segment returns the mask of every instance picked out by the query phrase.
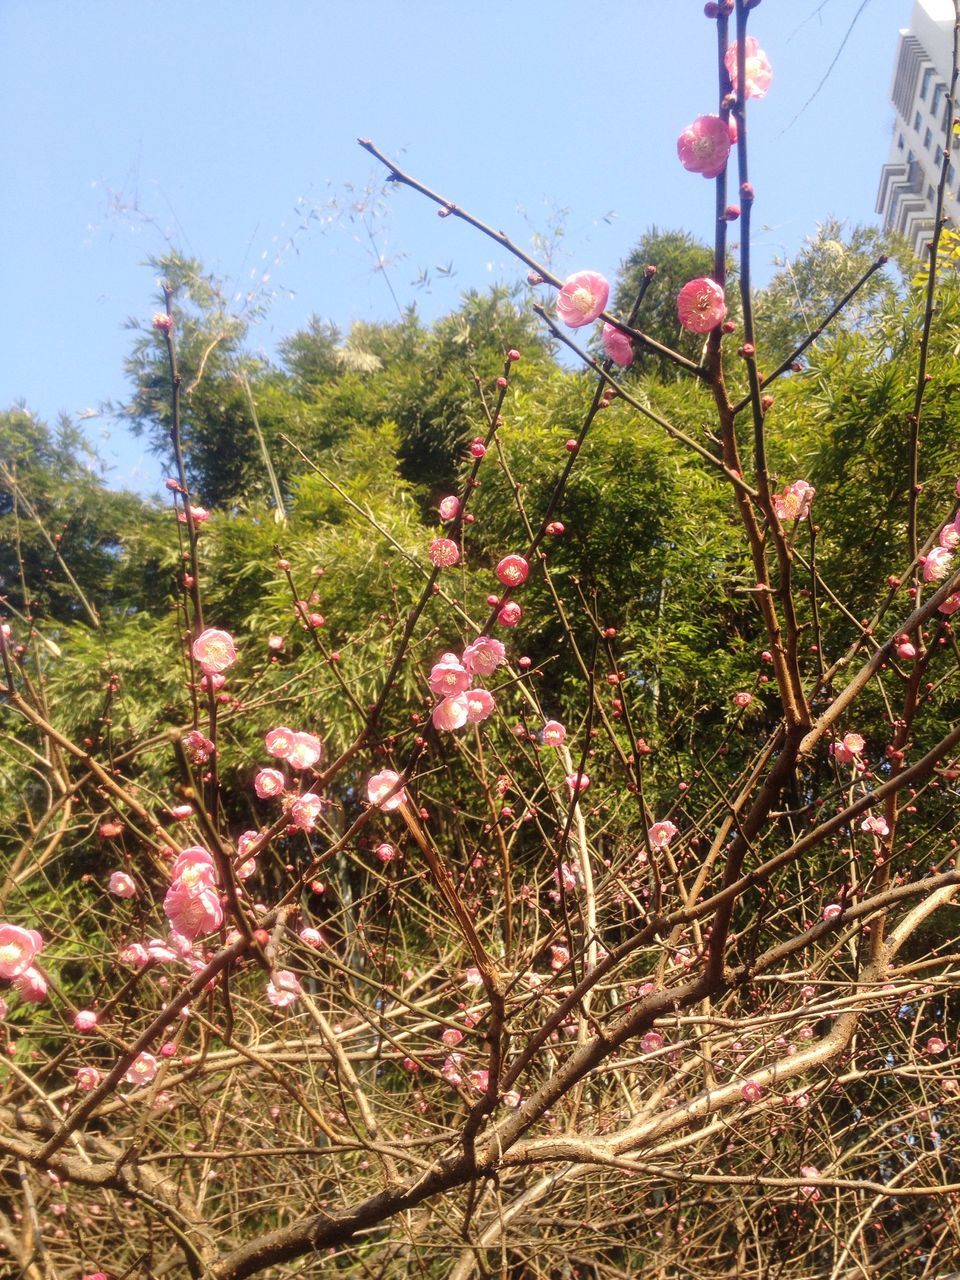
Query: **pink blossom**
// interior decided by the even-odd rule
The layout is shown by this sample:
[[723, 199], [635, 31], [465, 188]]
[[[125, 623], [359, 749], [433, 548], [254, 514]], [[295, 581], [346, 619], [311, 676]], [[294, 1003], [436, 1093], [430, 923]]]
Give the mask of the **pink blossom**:
[[178, 877], [170, 886], [164, 898], [163, 909], [173, 928], [187, 939], [193, 940], [220, 927], [223, 921], [223, 912], [217, 892], [203, 881], [190, 882]]
[[266, 988], [267, 999], [274, 1006], [280, 1008], [288, 1007], [297, 1001], [301, 994], [301, 987], [296, 975], [289, 971], [283, 970], [277, 970], [268, 982]]
[[648, 830], [648, 838], [651, 848], [655, 850], [661, 850], [666, 848], [678, 833], [678, 829], [669, 819], [654, 823]]
[[284, 637], [276, 633], [271, 633], [268, 637], [267, 645], [274, 652], [283, 652], [285, 643]]
[[136, 884], [130, 875], [121, 871], [116, 871], [111, 874], [108, 884], [109, 892], [120, 898], [127, 899], [135, 898], [137, 893]]
[[254, 779], [254, 788], [258, 797], [262, 799], [273, 798], [282, 794], [285, 789], [285, 780], [282, 773], [272, 768], [266, 768], [259, 771]]
[[306, 945], [313, 947], [319, 947], [323, 945], [323, 936], [319, 930], [311, 926], [304, 926], [299, 932], [299, 939]]
[[[190, 506], [189, 511], [194, 525], [199, 526], [210, 520], [210, 514], [204, 507], [196, 507]], [[177, 513], [177, 518], [178, 522], [184, 525], [188, 523], [187, 511], [183, 510]], [[191, 582], [186, 585], [192, 585]]]
[[453, 731], [461, 728], [467, 723], [468, 713], [468, 703], [466, 695], [461, 693], [457, 695], [445, 698], [434, 708], [431, 717], [434, 727], [442, 731]]
[[445, 1060], [441, 1068], [441, 1074], [443, 1078], [453, 1085], [459, 1085], [462, 1081], [462, 1075], [460, 1074], [459, 1067], [463, 1060], [463, 1055], [457, 1051], [449, 1055]]
[[884, 817], [878, 816], [868, 815], [861, 824], [861, 830], [875, 835], [883, 838], [889, 834], [889, 827]]
[[565, 780], [568, 787], [573, 794], [585, 791], [591, 785], [591, 781], [588, 775], [582, 772], [570, 772], [565, 776]]
[[42, 973], [34, 967], [30, 967], [13, 978], [13, 985], [23, 1001], [27, 1003], [41, 1003], [47, 995], [47, 983]]
[[0, 978], [7, 979], [16, 978], [30, 967], [37, 953], [42, 948], [42, 937], [35, 931], [22, 928], [13, 924], [0, 923]]
[[453, 696], [465, 692], [470, 683], [470, 673], [454, 653], [444, 653], [431, 669], [427, 682], [435, 696], [442, 698]]
[[253, 830], [246, 830], [237, 838], [236, 845], [237, 856], [243, 858], [256, 843], [260, 837], [260, 832]]
[[553, 874], [554, 879], [563, 890], [569, 893], [575, 892], [578, 887], [578, 875], [576, 867], [566, 862], [562, 862], [559, 868], [555, 868]]
[[836, 761], [843, 764], [860, 763], [859, 757], [865, 746], [865, 741], [859, 733], [847, 732], [841, 741], [831, 745], [831, 753]]
[[960, 530], [954, 522], [945, 526], [940, 532], [938, 539], [939, 546], [951, 551], [955, 550], [960, 542]]
[[628, 335], [616, 326], [605, 322], [602, 329], [601, 338], [604, 351], [608, 359], [621, 366], [628, 367], [634, 362], [635, 354], [632, 342]]
[[690, 281], [681, 289], [677, 299], [678, 317], [683, 328], [702, 334], [709, 332], [721, 324], [726, 314], [724, 290], [716, 281], [706, 277], [702, 277]]
[[508, 627], [513, 627], [518, 623], [522, 615], [522, 607], [516, 602], [511, 600], [506, 602], [499, 611], [497, 617], [497, 621], [501, 626]]
[[839, 917], [842, 912], [842, 907], [838, 904], [829, 904], [823, 909], [822, 918], [825, 922], [830, 922]]
[[559, 292], [557, 300], [557, 312], [563, 323], [570, 327], [579, 327], [592, 323], [606, 307], [609, 294], [609, 283], [602, 275], [591, 271], [580, 271], [570, 276], [564, 283]]
[[162, 312], [154, 314], [152, 325], [156, 331], [167, 334], [172, 330], [174, 322], [172, 316]]
[[397, 810], [406, 800], [406, 794], [404, 788], [399, 788], [391, 795], [400, 782], [400, 777], [394, 770], [385, 769], [374, 775], [368, 780], [367, 787], [369, 802], [385, 811]]
[[475, 1092], [485, 1093], [489, 1086], [489, 1071], [486, 1069], [476, 1069], [468, 1074], [467, 1080], [469, 1085]]
[[773, 495], [772, 502], [776, 516], [782, 522], [805, 519], [809, 514], [816, 490], [804, 480], [797, 480], [784, 488], [780, 493]]
[[659, 1032], [653, 1031], [649, 1031], [640, 1039], [640, 1046], [643, 1053], [652, 1053], [662, 1049], [664, 1042], [663, 1036]]
[[943, 614], [949, 616], [960, 610], [960, 591], [951, 594], [938, 606], [938, 610]]
[[518, 554], [509, 554], [500, 560], [495, 569], [496, 576], [502, 584], [512, 587], [518, 586], [525, 582], [529, 573], [529, 563], [524, 557]]
[[311, 792], [305, 792], [299, 796], [292, 802], [288, 811], [288, 816], [291, 824], [306, 832], [313, 829], [322, 811], [324, 801], [320, 796]]
[[462, 1032], [455, 1028], [446, 1028], [441, 1035], [441, 1040], [444, 1045], [449, 1048], [454, 1048], [461, 1043], [464, 1037]]
[[759, 1102], [763, 1094], [763, 1090], [759, 1083], [753, 1080], [748, 1080], [742, 1086], [740, 1092], [744, 1101], [751, 1104]]
[[189, 804], [181, 804], [173, 807], [170, 811], [171, 817], [176, 821], [184, 821], [190, 818], [194, 814], [193, 806]]
[[481, 688], [467, 690], [464, 695], [467, 702], [467, 719], [469, 723], [474, 724], [483, 722], [490, 716], [495, 708], [495, 700], [492, 694]]
[[[810, 1185], [802, 1185], [800, 1188], [801, 1195], [808, 1200], [815, 1201], [820, 1199], [821, 1193], [818, 1187]], [[817, 1167], [810, 1165], [805, 1165], [800, 1167], [800, 1175], [807, 1179], [820, 1177], [820, 1173]]]
[[119, 955], [120, 961], [125, 964], [131, 964], [138, 968], [144, 968], [150, 961], [150, 955], [146, 948], [140, 943], [133, 943], [122, 949]]
[[941, 1054], [946, 1048], [946, 1042], [941, 1038], [936, 1036], [932, 1036], [926, 1041], [925, 1050], [931, 1056]]
[[299, 732], [294, 735], [292, 746], [286, 758], [291, 768], [295, 770], [302, 770], [312, 767], [320, 759], [322, 752], [322, 746], [320, 742], [315, 736], [305, 732]]
[[904, 661], [911, 661], [917, 657], [917, 651], [915, 645], [907, 639], [901, 639], [896, 646], [896, 652], [898, 657]]
[[213, 887], [216, 878], [215, 865], [212, 855], [203, 846], [190, 846], [182, 851], [176, 859], [171, 869], [171, 879], [180, 879], [189, 886], [199, 885], [206, 887]]
[[147, 962], [153, 961], [157, 963], [171, 963], [178, 960], [178, 953], [169, 945], [160, 939], [148, 939], [146, 950]]
[[209, 627], [197, 637], [192, 646], [192, 655], [206, 673], [219, 673], [233, 665], [238, 658], [232, 636], [225, 631]]
[[376, 848], [375, 852], [378, 859], [382, 862], [386, 864], [394, 860], [396, 856], [397, 852], [396, 848], [388, 842], [381, 842]]
[[520, 1107], [521, 1095], [517, 1090], [510, 1090], [504, 1093], [501, 1100], [504, 1106], [513, 1109]]
[[726, 166], [731, 146], [730, 130], [728, 123], [718, 116], [702, 115], [695, 120], [682, 131], [677, 142], [678, 155], [682, 165], [688, 171], [701, 174], [708, 179], [717, 178]]
[[78, 1089], [85, 1092], [90, 1091], [96, 1087], [101, 1078], [101, 1074], [99, 1070], [91, 1066], [82, 1066], [77, 1071], [75, 1075], [75, 1081]]
[[221, 674], [213, 673], [202, 675], [200, 682], [201, 689], [215, 692], [221, 689], [226, 682], [226, 677]]
[[437, 538], [432, 541], [428, 550], [429, 559], [436, 567], [450, 567], [456, 565], [460, 558], [459, 548], [455, 542], [448, 538]]
[[[749, 35], [745, 41], [745, 74], [744, 97], [762, 99], [765, 95], [772, 81], [772, 68], [766, 54], [760, 47], [757, 38]], [[738, 87], [738, 43], [734, 42], [728, 48], [724, 61], [734, 92]]]
[[124, 827], [123, 823], [118, 821], [108, 821], [101, 824], [98, 829], [98, 835], [105, 839], [109, 839], [114, 838], [122, 834]]
[[215, 752], [215, 744], [198, 730], [191, 730], [181, 740], [185, 751], [191, 762], [195, 764], [205, 764]]
[[471, 674], [488, 677], [505, 661], [505, 647], [502, 642], [495, 638], [487, 636], [481, 636], [464, 649], [462, 658], [464, 666]]
[[253, 857], [240, 862], [235, 868], [235, 872], [239, 880], [244, 881], [254, 875], [257, 870], [257, 859]]
[[154, 1079], [158, 1070], [158, 1063], [156, 1057], [152, 1054], [146, 1051], [139, 1053], [127, 1069], [123, 1078], [127, 1083], [135, 1085], [145, 1085]]
[[551, 968], [554, 973], [558, 972], [568, 964], [570, 960], [570, 953], [568, 947], [561, 945], [553, 945], [550, 947], [551, 955]]
[[562, 745], [566, 737], [566, 730], [561, 722], [554, 720], [549, 720], [545, 722], [541, 731], [541, 736], [543, 744], [550, 747], [558, 747]]
[[284, 726], [279, 726], [267, 732], [265, 736], [265, 744], [267, 752], [274, 757], [281, 759], [286, 759], [293, 748], [296, 735], [294, 731]]
[[753, 695], [745, 691], [739, 691], [732, 696], [732, 700], [735, 706], [739, 708], [744, 709], [752, 703], [753, 699]]
[[938, 582], [946, 578], [951, 569], [952, 556], [951, 552], [944, 548], [939, 546], [931, 549], [925, 557], [923, 567], [923, 577], [926, 582]]
[[76, 1030], [83, 1032], [89, 1031], [96, 1027], [98, 1020], [98, 1016], [94, 1010], [80, 1010], [74, 1015], [73, 1024]]
[[439, 513], [441, 518], [444, 522], [448, 522], [456, 518], [460, 512], [461, 506], [460, 501], [456, 496], [450, 495], [440, 500], [439, 507]]

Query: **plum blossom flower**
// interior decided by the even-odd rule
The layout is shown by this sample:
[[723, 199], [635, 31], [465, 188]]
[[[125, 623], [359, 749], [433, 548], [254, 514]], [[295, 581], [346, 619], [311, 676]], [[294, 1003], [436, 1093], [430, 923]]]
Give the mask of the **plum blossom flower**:
[[460, 1074], [459, 1067], [463, 1060], [463, 1055], [458, 1052], [452, 1052], [445, 1060], [441, 1068], [441, 1074], [443, 1078], [453, 1085], [459, 1085], [462, 1081], [462, 1075]]
[[[756, 37], [748, 36], [745, 41], [744, 49], [745, 55], [745, 72], [744, 95], [747, 98], [763, 99], [772, 81], [772, 68], [766, 54], [760, 47]], [[734, 42], [728, 48], [724, 61], [734, 92], [738, 87], [738, 42]]]
[[842, 741], [832, 744], [831, 753], [836, 761], [843, 764], [860, 763], [859, 758], [865, 746], [865, 740], [859, 733], [849, 732], [844, 735]]
[[288, 817], [291, 824], [306, 832], [313, 829], [322, 811], [324, 801], [320, 796], [311, 792], [305, 792], [299, 796], [292, 802], [288, 811]]
[[938, 611], [945, 615], [949, 616], [960, 610], [960, 591], [950, 594], [938, 607]]
[[621, 366], [628, 367], [633, 363], [635, 356], [633, 345], [630, 336], [614, 325], [604, 322], [601, 334], [601, 340], [604, 351], [608, 359]]
[[753, 700], [753, 695], [746, 691], [739, 691], [732, 695], [732, 700], [735, 706], [741, 709], [745, 708], [751, 704]]
[[589, 777], [585, 772], [569, 772], [565, 777], [566, 784], [573, 794], [585, 791], [591, 785], [591, 781]]
[[926, 1053], [932, 1056], [942, 1053], [946, 1048], [946, 1042], [941, 1038], [937, 1036], [930, 1036], [926, 1042], [925, 1047]]
[[465, 692], [470, 683], [470, 673], [461, 661], [452, 653], [444, 653], [431, 669], [427, 682], [435, 696], [442, 698], [453, 696]]
[[172, 927], [186, 938], [193, 940], [220, 927], [223, 921], [223, 912], [217, 892], [210, 886], [202, 882], [192, 884], [176, 878], [170, 886], [165, 896], [163, 907]]
[[778, 519], [783, 522], [805, 519], [809, 514], [816, 490], [804, 480], [797, 480], [788, 485], [779, 493], [772, 496], [772, 504]]
[[653, 1031], [649, 1031], [641, 1038], [640, 1047], [643, 1053], [652, 1053], [662, 1049], [664, 1042], [664, 1038], [659, 1032]]
[[669, 819], [654, 823], [648, 830], [648, 837], [651, 848], [655, 850], [661, 850], [666, 848], [678, 833], [678, 829]]
[[259, 771], [254, 779], [254, 788], [257, 796], [261, 799], [274, 798], [282, 794], [285, 789], [285, 780], [282, 773], [272, 768], [266, 768]]
[[431, 717], [434, 727], [442, 731], [453, 731], [461, 728], [467, 723], [469, 707], [466, 695], [462, 693], [444, 699], [434, 708]]
[[322, 746], [319, 740], [315, 736], [305, 732], [299, 732], [294, 734], [292, 746], [286, 758], [291, 768], [295, 770], [302, 770], [312, 767], [320, 759], [322, 752]]
[[945, 526], [940, 532], [938, 536], [938, 544], [945, 549], [952, 551], [956, 549], [960, 543], [960, 529], [955, 522]]
[[464, 694], [467, 704], [467, 722], [473, 724], [482, 723], [491, 715], [495, 708], [495, 700], [492, 694], [481, 688], [467, 690]]
[[455, 542], [448, 538], [437, 538], [432, 541], [428, 550], [429, 559], [436, 567], [450, 567], [456, 565], [460, 558], [459, 548]]
[[468, 1074], [467, 1080], [469, 1085], [474, 1091], [482, 1093], [486, 1091], [489, 1085], [489, 1071], [486, 1069], [476, 1069]]
[[31, 966], [13, 979], [13, 985], [22, 1000], [27, 1003], [41, 1003], [47, 995], [47, 980], [39, 970]]
[[98, 1016], [94, 1010], [80, 1010], [74, 1015], [73, 1024], [76, 1030], [83, 1032], [89, 1031], [96, 1027], [98, 1020]]
[[572, 893], [576, 891], [578, 887], [578, 875], [577, 868], [573, 865], [566, 862], [562, 862], [559, 868], [555, 868], [553, 874], [554, 880], [565, 892]]
[[498, 639], [487, 636], [481, 636], [464, 649], [462, 657], [463, 664], [470, 674], [488, 677], [505, 661], [506, 652], [503, 643]]
[[509, 1090], [503, 1094], [501, 1101], [503, 1105], [514, 1110], [520, 1106], [521, 1098], [521, 1094], [515, 1090]]
[[294, 731], [285, 726], [279, 726], [267, 732], [265, 736], [265, 744], [267, 752], [274, 757], [281, 759], [286, 759], [293, 748], [296, 735]]
[[889, 834], [889, 827], [884, 817], [880, 816], [868, 815], [861, 824], [861, 830], [875, 835], [883, 838]]
[[842, 912], [842, 908], [839, 904], [833, 903], [824, 907], [822, 914], [822, 919], [826, 922], [830, 922], [839, 917]]
[[748, 1080], [742, 1086], [740, 1092], [744, 1101], [751, 1104], [760, 1101], [763, 1093], [763, 1090], [759, 1083], [753, 1080]]
[[693, 332], [704, 334], [709, 332], [721, 324], [726, 314], [724, 289], [715, 281], [705, 276], [690, 281], [681, 289], [677, 299], [678, 316], [682, 327]]
[[400, 777], [394, 770], [385, 769], [374, 775], [368, 780], [367, 789], [369, 802], [385, 811], [393, 811], [406, 801], [406, 794], [404, 789], [397, 786], [400, 782]]
[[295, 974], [286, 970], [277, 970], [266, 985], [266, 993], [268, 1001], [276, 1007], [281, 1008], [288, 1007], [297, 1001], [301, 994], [301, 986]]
[[215, 751], [215, 744], [198, 730], [191, 730], [181, 740], [185, 751], [191, 762], [198, 765], [206, 763]]
[[455, 1028], [446, 1028], [441, 1035], [441, 1040], [444, 1045], [449, 1048], [454, 1048], [461, 1043], [464, 1037], [463, 1032]]
[[234, 664], [238, 658], [232, 636], [225, 631], [213, 628], [207, 628], [194, 640], [192, 647], [192, 654], [205, 673], [220, 673]]
[[580, 271], [570, 276], [564, 283], [559, 292], [557, 300], [557, 312], [563, 323], [570, 327], [580, 327], [592, 323], [606, 307], [609, 295], [609, 283], [601, 274], [591, 271]]
[[320, 931], [314, 927], [310, 926], [304, 926], [299, 932], [299, 939], [306, 945], [313, 947], [319, 947], [323, 945], [323, 937]]
[[444, 522], [448, 522], [454, 519], [460, 512], [461, 507], [460, 500], [455, 496], [449, 495], [440, 500], [439, 506], [439, 515]]
[[677, 142], [678, 156], [683, 167], [690, 172], [699, 173], [709, 179], [717, 178], [726, 166], [731, 146], [730, 130], [727, 122], [718, 116], [701, 115], [682, 131]]
[[378, 859], [385, 864], [394, 860], [397, 854], [396, 847], [388, 842], [382, 842], [375, 848], [375, 853]]
[[938, 546], [931, 549], [927, 554], [924, 561], [923, 570], [924, 580], [928, 582], [941, 581], [947, 576], [950, 571], [952, 560], [952, 553], [944, 547]]
[[123, 1077], [126, 1082], [135, 1085], [145, 1085], [154, 1079], [157, 1073], [158, 1067], [157, 1058], [152, 1054], [146, 1051], [139, 1053], [127, 1069]]
[[[803, 1197], [811, 1201], [818, 1201], [821, 1197], [821, 1193], [818, 1187], [811, 1185], [801, 1185], [800, 1192]], [[801, 1176], [808, 1179], [820, 1177], [820, 1173], [817, 1167], [810, 1165], [805, 1165], [800, 1168]]]
[[549, 720], [545, 722], [541, 731], [541, 738], [544, 745], [552, 747], [558, 747], [562, 745], [566, 737], [566, 730], [561, 722], [554, 720]]
[[502, 584], [512, 587], [518, 586], [525, 582], [529, 573], [529, 563], [524, 557], [518, 554], [509, 554], [501, 559], [497, 565], [495, 571], [496, 576]]
[[6, 923], [0, 923], [0, 978], [7, 979], [16, 978], [30, 968], [37, 953], [42, 948], [43, 942], [42, 937], [37, 931]]
[[82, 1066], [77, 1071], [75, 1075], [75, 1081], [78, 1088], [82, 1091], [86, 1092], [95, 1088], [101, 1079], [101, 1074], [99, 1070], [91, 1066]]
[[518, 623], [522, 615], [522, 608], [517, 602], [510, 600], [505, 603], [499, 611], [497, 615], [497, 621], [501, 626], [512, 627]]
[[569, 949], [565, 946], [556, 944], [551, 946], [551, 968], [553, 972], [557, 973], [569, 963], [570, 959]]

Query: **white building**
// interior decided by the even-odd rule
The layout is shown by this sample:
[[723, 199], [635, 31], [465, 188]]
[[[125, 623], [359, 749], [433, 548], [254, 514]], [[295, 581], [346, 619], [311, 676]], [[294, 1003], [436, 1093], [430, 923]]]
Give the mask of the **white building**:
[[[901, 30], [890, 97], [896, 113], [890, 157], [882, 172], [875, 210], [882, 215], [884, 228], [902, 233], [921, 257], [933, 229], [936, 198], [950, 109], [947, 98], [952, 69], [954, 12], [953, 0], [915, 0], [910, 28]], [[960, 226], [957, 164], [950, 162], [943, 212], [953, 226]], [[954, 139], [951, 148], [957, 148], [960, 139]]]

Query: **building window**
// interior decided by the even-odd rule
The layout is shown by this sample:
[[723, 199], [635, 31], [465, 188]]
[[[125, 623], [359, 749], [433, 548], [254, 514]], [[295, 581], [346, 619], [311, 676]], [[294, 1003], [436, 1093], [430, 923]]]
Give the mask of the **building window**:
[[941, 147], [938, 145], [935, 151], [935, 165], [940, 166], [942, 160], [943, 154]]
[[918, 133], [920, 132], [922, 119], [921, 112], [918, 110], [915, 114], [913, 126], [914, 130]]
[[933, 77], [934, 72], [932, 67], [927, 67], [924, 71], [919, 95], [921, 100], [926, 100], [926, 98], [930, 83]]
[[898, 150], [903, 151], [905, 146], [904, 139], [902, 132], [898, 137], [898, 141], [897, 144]]
[[928, 127], [925, 131], [923, 144], [925, 149], [929, 150], [932, 142], [932, 132]]
[[938, 83], [934, 91], [933, 97], [930, 109], [932, 115], [936, 116], [945, 91], [943, 84]]
[[926, 195], [927, 203], [931, 205], [935, 204], [935, 199], [936, 195], [934, 187], [932, 185], [928, 185]]
[[956, 175], [955, 166], [951, 160], [948, 167], [948, 184], [951, 188], [954, 183]]

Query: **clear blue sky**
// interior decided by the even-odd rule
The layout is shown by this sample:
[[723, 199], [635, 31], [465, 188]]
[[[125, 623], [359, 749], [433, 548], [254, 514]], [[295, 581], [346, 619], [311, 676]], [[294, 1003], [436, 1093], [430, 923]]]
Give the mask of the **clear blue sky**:
[[[223, 277], [240, 306], [249, 290], [273, 297], [250, 341], [268, 355], [314, 312], [346, 329], [357, 319], [391, 318], [397, 311], [363, 228], [350, 214], [352, 204], [383, 176], [354, 140], [367, 135], [425, 182], [525, 243], [565, 211], [560, 274], [587, 266], [610, 274], [650, 223], [711, 235], [712, 184], [682, 170], [674, 152], [677, 132], [697, 115], [715, 109], [713, 30], [698, 0], [403, 0], [2, 0], [0, 16], [4, 69], [0, 91], [2, 298], [0, 309], [0, 408], [20, 399], [50, 422], [62, 411], [75, 416], [125, 396], [126, 317], [153, 315], [155, 280], [144, 259], [173, 243]], [[796, 248], [826, 215], [874, 223], [873, 204], [894, 116], [887, 100], [898, 29], [909, 21], [909, 0], [764, 0], [750, 21], [775, 67], [773, 89], [751, 110], [752, 176], [757, 189], [755, 258], [760, 278], [773, 255]], [[401, 304], [416, 303], [427, 320], [455, 307], [461, 290], [526, 274], [495, 247], [406, 190], [391, 190], [376, 226], [377, 247]], [[111, 483], [149, 490], [158, 482], [156, 464], [108, 418], [88, 418], [85, 428], [114, 465]], [[427, 289], [413, 282], [429, 271]]]

